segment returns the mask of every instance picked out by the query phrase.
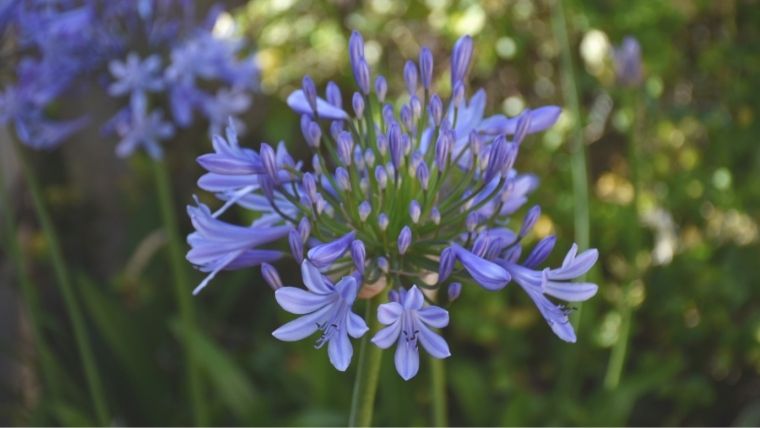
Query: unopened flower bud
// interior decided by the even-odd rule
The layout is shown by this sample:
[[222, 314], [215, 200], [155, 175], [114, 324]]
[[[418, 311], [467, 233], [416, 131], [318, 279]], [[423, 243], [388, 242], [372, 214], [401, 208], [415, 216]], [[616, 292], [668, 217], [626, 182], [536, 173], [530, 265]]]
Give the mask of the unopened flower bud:
[[386, 231], [389, 224], [389, 220], [388, 216], [384, 213], [380, 213], [378, 216], [378, 225], [381, 231]]
[[303, 77], [302, 84], [302, 88], [307, 101], [312, 110], [316, 116], [317, 110], [317, 91], [314, 82], [309, 75]]
[[430, 216], [431, 221], [436, 225], [439, 225], [441, 221], [441, 214], [438, 208], [434, 207], [431, 211]]
[[448, 297], [449, 302], [452, 302], [456, 300], [461, 294], [462, 288], [462, 284], [458, 282], [455, 282], [450, 284], [447, 291]]
[[421, 207], [419, 203], [415, 200], [414, 200], [410, 203], [409, 210], [409, 214], [413, 222], [413, 223], [417, 224], [419, 221], [421, 213]]
[[341, 189], [339, 190], [348, 191], [351, 189], [350, 177], [348, 171], [342, 167], [337, 167], [335, 173], [335, 177], [338, 187]]
[[261, 273], [263, 278], [272, 289], [276, 290], [282, 287], [283, 285], [279, 275], [276, 269], [271, 265], [267, 263], [261, 263]]
[[429, 90], [431, 85], [432, 80], [433, 68], [433, 56], [431, 50], [424, 46], [421, 50], [419, 60], [421, 78], [422, 84], [425, 89]]
[[397, 240], [397, 244], [398, 250], [401, 255], [405, 254], [411, 244], [412, 238], [412, 234], [411, 230], [408, 226], [404, 226], [399, 235]]
[[371, 205], [368, 201], [364, 201], [359, 205], [358, 210], [359, 216], [362, 222], [366, 221], [366, 220], [371, 212]]
[[338, 108], [342, 108], [342, 95], [340, 90], [337, 84], [332, 81], [328, 81], [326, 89], [326, 96], [328, 103]]
[[300, 233], [295, 229], [291, 229], [289, 233], [288, 240], [291, 252], [295, 260], [300, 264], [303, 260], [303, 242]]
[[417, 68], [413, 61], [409, 60], [405, 64], [403, 72], [404, 80], [406, 84], [407, 90], [410, 95], [416, 94], [417, 88], [418, 73]]
[[387, 83], [386, 79], [382, 76], [378, 75], [375, 81], [375, 91], [379, 102], [384, 102], [386, 96], [387, 90]]
[[446, 247], [441, 253], [439, 262], [438, 283], [442, 283], [450, 276], [453, 271], [454, 266], [456, 262], [456, 255], [454, 251], [451, 247]]
[[363, 96], [359, 92], [354, 92], [352, 100], [352, 104], [356, 117], [359, 118], [363, 116], [364, 112], [365, 105]]
[[351, 256], [357, 271], [362, 274], [364, 273], [365, 264], [366, 252], [364, 244], [361, 240], [354, 240], [351, 245]]

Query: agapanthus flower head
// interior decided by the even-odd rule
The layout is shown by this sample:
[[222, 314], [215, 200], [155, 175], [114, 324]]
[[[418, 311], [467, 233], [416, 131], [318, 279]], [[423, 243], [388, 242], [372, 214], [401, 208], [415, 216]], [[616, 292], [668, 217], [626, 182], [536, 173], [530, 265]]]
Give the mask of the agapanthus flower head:
[[[354, 333], [344, 327], [356, 298], [388, 298], [391, 302], [380, 305], [379, 321], [388, 326], [374, 334], [373, 342], [384, 349], [396, 343], [396, 369], [405, 380], [414, 376], [419, 368], [418, 342], [436, 359], [450, 356], [445, 340], [433, 330], [448, 325], [448, 313], [433, 303], [438, 296], [448, 296], [449, 303], [458, 297], [464, 287], [479, 286], [494, 293], [515, 282], [528, 293], [556, 333], [564, 340], [575, 340], [564, 306], [555, 305], [545, 295], [569, 301], [583, 301], [597, 292], [595, 284], [569, 282], [585, 273], [595, 262], [595, 249], [575, 255], [575, 246], [562, 268], [537, 270], [554, 245], [554, 238], [544, 239], [522, 263], [518, 261], [524, 242], [540, 213], [537, 207], [528, 211], [522, 223], [509, 218], [522, 207], [539, 180], [533, 175], [517, 172], [518, 155], [532, 135], [554, 125], [562, 110], [554, 105], [530, 109], [515, 117], [485, 116], [486, 94], [481, 88], [468, 98], [466, 84], [473, 56], [473, 41], [468, 35], [456, 42], [451, 60], [452, 91], [440, 94], [434, 86], [432, 51], [423, 48], [418, 61], [408, 60], [399, 78], [405, 89], [398, 101], [391, 99], [385, 77], [373, 75], [364, 56], [364, 39], [355, 31], [349, 40], [349, 61], [358, 90], [352, 92], [351, 112], [343, 109], [338, 86], [328, 83], [323, 99], [311, 78], [286, 99], [299, 118], [306, 146], [313, 152], [310, 171], [284, 154], [276, 159], [270, 147], [263, 144], [258, 152], [215, 141], [215, 153], [198, 159], [208, 173], [201, 182], [226, 201], [220, 212], [235, 203], [254, 211], [257, 218], [267, 219], [261, 230], [282, 224], [294, 228], [306, 218], [310, 224], [303, 263], [304, 282], [311, 292], [277, 290], [277, 300], [289, 312], [307, 315], [277, 330], [274, 335], [285, 340], [301, 339], [320, 329], [336, 348], [329, 357], [339, 370], [345, 369], [351, 354], [347, 335], [359, 337], [358, 319]], [[301, 248], [292, 251], [295, 261], [303, 257]], [[247, 242], [237, 246], [229, 244], [229, 248], [248, 248]], [[275, 282], [267, 266], [268, 283]]]

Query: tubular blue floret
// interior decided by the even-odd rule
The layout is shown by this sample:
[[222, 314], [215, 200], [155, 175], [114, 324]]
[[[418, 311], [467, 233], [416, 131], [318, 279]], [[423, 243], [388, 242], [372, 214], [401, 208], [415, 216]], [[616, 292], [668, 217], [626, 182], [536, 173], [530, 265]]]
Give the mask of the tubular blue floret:
[[356, 279], [350, 276], [344, 277], [334, 285], [320, 273], [318, 269], [305, 260], [301, 265], [304, 284], [308, 290], [294, 287], [283, 287], [276, 290], [275, 297], [279, 305], [288, 312], [302, 316], [281, 326], [271, 334], [276, 338], [283, 341], [295, 341], [303, 339], [318, 331], [322, 331], [322, 336], [317, 340], [316, 347], [321, 348], [324, 344], [328, 344], [328, 355], [331, 363], [338, 371], [345, 371], [351, 363], [353, 349], [349, 337], [360, 338], [369, 330], [363, 319], [351, 310], [359, 289]]
[[414, 200], [410, 203], [409, 208], [409, 215], [412, 220], [412, 222], [416, 224], [419, 222], [421, 214], [421, 207], [419, 203], [415, 200]]
[[366, 255], [366, 250], [364, 244], [361, 240], [354, 240], [351, 245], [351, 254], [354, 265], [356, 269], [360, 274], [364, 274]]
[[511, 279], [509, 272], [497, 264], [477, 256], [471, 252], [456, 244], [455, 243], [452, 247], [457, 259], [477, 283], [487, 290], [494, 291], [504, 288]]
[[193, 294], [197, 294], [222, 270], [231, 270], [260, 265], [264, 262], [269, 262], [279, 259], [283, 253], [278, 251], [258, 249], [258, 247], [275, 241], [285, 236], [290, 228], [286, 226], [275, 226], [253, 225], [248, 228], [230, 224], [214, 218], [206, 205], [199, 203], [197, 206], [188, 206], [187, 210], [193, 224], [195, 231], [188, 236], [188, 242], [191, 247], [186, 256], [187, 260], [198, 267], [202, 271], [208, 273], [207, 277], [194, 289]]
[[417, 374], [419, 367], [419, 359], [418, 342], [432, 357], [440, 359], [446, 358], [451, 355], [448, 345], [444, 339], [431, 328], [442, 328], [448, 325], [449, 321], [448, 311], [436, 306], [424, 306], [424, 298], [418, 287], [414, 284], [408, 292], [404, 289], [398, 290], [397, 300], [378, 306], [377, 319], [383, 324], [387, 326], [378, 332], [372, 339], [372, 343], [385, 350], [396, 342], [397, 346], [394, 359], [396, 370], [404, 380], [409, 380]]
[[433, 56], [431, 51], [427, 47], [423, 47], [420, 52], [419, 62], [421, 79], [423, 87], [427, 90], [431, 89], [433, 70]]
[[346, 191], [351, 191], [351, 183], [349, 174], [347, 170], [342, 167], [337, 167], [335, 173], [335, 178], [338, 186], [341, 190]]
[[381, 231], [383, 231], [387, 230], [389, 223], [389, 219], [386, 213], [380, 213], [378, 216], [378, 225]]
[[417, 67], [413, 61], [407, 60], [405, 64], [403, 73], [406, 86], [407, 90], [410, 95], [416, 94], [418, 81], [418, 74]]
[[451, 81], [452, 87], [456, 87], [458, 83], [463, 82], [466, 78], [472, 56], [473, 48], [472, 38], [468, 35], [466, 35], [457, 40], [453, 49], [451, 61]]
[[388, 83], [383, 76], [377, 76], [375, 79], [375, 93], [377, 96], [377, 100], [381, 102], [381, 103], [385, 101], [385, 96], [388, 92]]
[[292, 257], [300, 264], [303, 260], [303, 241], [301, 236], [299, 232], [295, 229], [290, 229], [288, 239]]
[[332, 81], [328, 81], [326, 88], [326, 98], [329, 103], [338, 109], [342, 109], [342, 95], [340, 89], [336, 83]]
[[355, 115], [358, 119], [364, 115], [364, 107], [365, 109], [364, 99], [360, 93], [354, 92], [352, 99], [352, 105]]
[[317, 93], [316, 86], [310, 76], [303, 76], [302, 85], [302, 89], [305, 96], [306, 100], [310, 107], [312, 111], [316, 116], [317, 112]]
[[458, 299], [461, 294], [462, 290], [462, 284], [458, 282], [454, 282], [449, 285], [449, 286], [447, 290], [447, 295], [449, 302], [453, 302], [454, 300]]
[[405, 254], [411, 244], [412, 238], [412, 234], [411, 230], [408, 226], [404, 226], [404, 227], [399, 234], [397, 241], [398, 252], [402, 255]]
[[358, 210], [361, 221], [366, 221], [370, 214], [372, 209], [370, 204], [369, 201], [364, 201], [359, 205]]
[[309, 250], [307, 254], [310, 262], [315, 266], [321, 269], [330, 265], [336, 260], [344, 255], [348, 249], [349, 246], [354, 239], [356, 234], [352, 231], [333, 241], [315, 246]]
[[268, 263], [261, 263], [261, 269], [262, 277], [273, 290], [276, 290], [283, 287], [282, 281], [275, 267]]
[[519, 233], [519, 237], [523, 237], [532, 229], [539, 217], [541, 213], [540, 205], [535, 205], [528, 211], [524, 219], [521, 227]]

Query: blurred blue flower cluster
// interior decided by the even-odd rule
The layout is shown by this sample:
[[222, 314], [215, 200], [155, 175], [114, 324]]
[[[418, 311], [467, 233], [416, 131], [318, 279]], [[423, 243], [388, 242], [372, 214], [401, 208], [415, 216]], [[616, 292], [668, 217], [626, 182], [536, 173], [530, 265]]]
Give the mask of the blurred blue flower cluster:
[[[433, 86], [434, 59], [430, 50], [423, 47], [418, 62], [408, 60], [403, 70], [405, 93], [395, 102], [387, 98], [388, 81], [377, 75], [373, 84], [361, 34], [354, 32], [349, 42], [350, 64], [359, 90], [350, 95], [350, 110], [343, 108], [343, 94], [333, 82], [327, 84], [325, 98], [319, 97], [313, 80], [306, 75], [301, 89], [292, 93], [287, 102], [301, 116], [302, 134], [313, 154], [310, 171], [292, 159], [281, 142], [276, 149], [262, 142], [259, 152], [239, 146], [233, 123], [224, 137], [214, 136], [214, 152], [197, 159], [208, 172], [199, 180], [200, 187], [217, 195], [225, 204], [213, 214], [203, 203], [188, 210], [196, 231], [189, 236], [188, 260], [209, 274], [196, 290], [196, 294], [220, 271], [262, 265], [264, 279], [276, 290], [275, 299], [287, 311], [301, 316], [272, 333], [280, 340], [295, 341], [321, 331], [317, 347], [327, 344], [330, 361], [339, 371], [347, 370], [354, 350], [350, 340], [369, 332], [368, 321], [351, 311], [356, 298], [379, 298], [388, 301], [378, 306], [377, 321], [387, 327], [372, 332], [374, 345], [385, 349], [396, 343], [395, 365], [404, 380], [414, 377], [419, 368], [418, 342], [435, 359], [451, 355], [446, 341], [432, 329], [448, 326], [449, 314], [439, 303], [447, 294], [450, 302], [462, 292], [462, 284], [478, 285], [487, 291], [500, 291], [513, 281], [528, 294], [554, 332], [566, 342], [577, 340], [568, 318], [569, 308], [555, 303], [548, 297], [574, 302], [588, 300], [598, 291], [595, 284], [570, 282], [584, 275], [598, 259], [596, 249], [579, 253], [574, 245], [559, 268], [540, 268], [554, 247], [555, 237], [542, 239], [524, 259], [521, 242], [539, 218], [539, 207], [529, 209], [522, 224], [515, 224], [509, 219], [527, 200], [527, 196], [537, 185], [537, 177], [515, 171], [516, 158], [528, 135], [546, 130], [557, 121], [561, 108], [548, 106], [522, 112], [518, 117], [485, 116], [486, 92], [480, 89], [468, 100], [465, 85], [474, 48], [470, 36], [460, 38], [453, 49], [450, 72], [452, 90], [446, 102]], [[305, 288], [283, 287], [276, 270], [268, 264], [283, 254], [267, 247], [286, 237], [293, 259], [300, 264]], [[250, 226], [237, 226], [218, 219], [234, 203], [258, 213]]]
[[232, 19], [218, 7], [212, 8], [203, 20], [195, 20], [194, 2], [190, 0], [9, 0], [0, 7], [0, 32], [3, 36], [4, 50], [16, 66], [15, 70], [9, 70], [0, 93], [0, 124], [12, 124], [20, 141], [32, 147], [42, 149], [53, 148], [89, 122], [87, 113], [79, 117], [61, 119], [57, 113], [68, 103], [75, 102], [84, 90], [101, 89], [121, 103], [120, 110], [102, 127], [105, 133], [118, 135], [117, 154], [125, 157], [141, 147], [156, 159], [161, 156], [160, 142], [173, 136], [176, 129], [190, 126], [198, 115], [210, 123], [210, 132], [217, 133], [227, 120], [245, 111], [251, 103], [251, 92], [257, 88], [258, 71], [252, 56], [245, 56], [243, 42], [234, 36]]

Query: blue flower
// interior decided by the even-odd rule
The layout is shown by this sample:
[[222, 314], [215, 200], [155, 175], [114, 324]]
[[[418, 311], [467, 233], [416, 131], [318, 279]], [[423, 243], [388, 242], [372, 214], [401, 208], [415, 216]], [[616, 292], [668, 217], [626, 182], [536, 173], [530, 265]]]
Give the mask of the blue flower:
[[[23, 113], [0, 119], [0, 123], [13, 123], [20, 140], [33, 148], [51, 148], [67, 138], [85, 122], [80, 119], [74, 121], [48, 116], [48, 112], [68, 110], [57, 107], [79, 97], [80, 91], [106, 84], [109, 96], [129, 99], [103, 129], [121, 139], [117, 147], [119, 156], [129, 155], [139, 147], [145, 149], [153, 157], [161, 157], [160, 143], [173, 135], [172, 129], [192, 126], [195, 112], [199, 112], [209, 123], [210, 133], [217, 134], [231, 116], [233, 120], [250, 107], [250, 92], [258, 88], [258, 71], [252, 56], [242, 57], [243, 41], [230, 35], [218, 36], [211, 31], [219, 13], [214, 7], [205, 22], [197, 23], [188, 0], [110, 0], [101, 4], [93, 1], [12, 1], [13, 7], [0, 7], [0, 31], [7, 31], [15, 40], [13, 56], [18, 56], [15, 81], [3, 89], [6, 94], [12, 91]], [[156, 105], [168, 105], [172, 118], [164, 117]], [[78, 91], [75, 97], [67, 97], [74, 88]]]
[[334, 285], [321, 274], [318, 269], [308, 261], [304, 261], [301, 265], [303, 282], [309, 291], [294, 287], [283, 287], [276, 290], [275, 297], [279, 305], [288, 312], [302, 316], [281, 326], [271, 334], [278, 339], [284, 341], [297, 341], [305, 338], [318, 331], [323, 332], [316, 344], [316, 348], [320, 348], [327, 342], [330, 362], [338, 371], [346, 371], [351, 361], [353, 350], [349, 337], [360, 338], [369, 330], [365, 321], [350, 309], [356, 299], [359, 286], [353, 276], [346, 276]]
[[136, 98], [136, 104], [129, 110], [129, 114], [124, 116], [125, 120], [118, 123], [116, 127], [118, 133], [121, 138], [116, 149], [117, 156], [126, 157], [132, 154], [137, 148], [142, 147], [154, 159], [162, 158], [162, 150], [160, 142], [171, 138], [174, 134], [175, 129], [171, 122], [166, 121], [162, 110], [158, 109], [148, 112], [144, 99]]
[[631, 36], [625, 37], [620, 46], [614, 48], [613, 53], [613, 57], [615, 68], [616, 76], [619, 82], [625, 86], [635, 87], [640, 85], [643, 78], [641, 47], [637, 39]]
[[116, 60], [109, 62], [109, 69], [115, 80], [111, 84], [108, 89], [109, 94], [113, 96], [121, 96], [129, 94], [132, 97], [145, 97], [146, 92], [156, 92], [163, 89], [163, 81], [160, 74], [161, 66], [161, 58], [157, 55], [152, 55], [141, 61], [139, 55], [133, 52], [127, 56], [125, 61]]
[[[585, 282], [574, 283], [569, 281], [585, 274], [595, 263], [598, 257], [598, 252], [595, 248], [577, 254], [578, 246], [574, 244], [568, 252], [560, 268], [547, 268], [543, 270], [536, 270], [530, 267], [505, 259], [500, 260], [500, 265], [509, 272], [513, 278], [530, 297], [556, 335], [567, 342], [576, 342], [576, 335], [568, 317], [569, 309], [562, 305], [558, 305], [549, 300], [545, 295], [547, 295], [570, 302], [583, 302], [594, 296], [599, 288], [596, 284]], [[537, 246], [536, 250], [544, 253], [539, 258], [544, 258], [549, 254], [544, 246]], [[538, 256], [531, 255], [527, 259], [538, 258]], [[534, 260], [530, 265], [537, 264], [538, 260]]]
[[419, 367], [419, 360], [418, 341], [431, 356], [441, 359], [451, 356], [448, 345], [442, 337], [430, 328], [442, 328], [448, 325], [449, 321], [448, 311], [436, 306], [423, 306], [424, 302], [423, 294], [416, 285], [407, 290], [401, 289], [398, 293], [398, 300], [383, 304], [379, 306], [377, 315], [380, 322], [387, 326], [376, 333], [372, 340], [375, 345], [383, 349], [389, 348], [393, 343], [397, 343], [394, 361], [398, 373], [405, 380], [409, 380], [417, 374]]
[[187, 255], [187, 260], [209, 275], [194, 289], [193, 294], [197, 294], [222, 270], [233, 270], [260, 265], [265, 262], [271, 262], [280, 258], [282, 254], [280, 251], [261, 249], [256, 247], [275, 241], [287, 235], [290, 229], [286, 226], [276, 226], [262, 225], [260, 220], [249, 227], [238, 226], [221, 221], [214, 217], [206, 205], [198, 203], [198, 206], [188, 206], [187, 210], [195, 230], [187, 239], [191, 247]]

